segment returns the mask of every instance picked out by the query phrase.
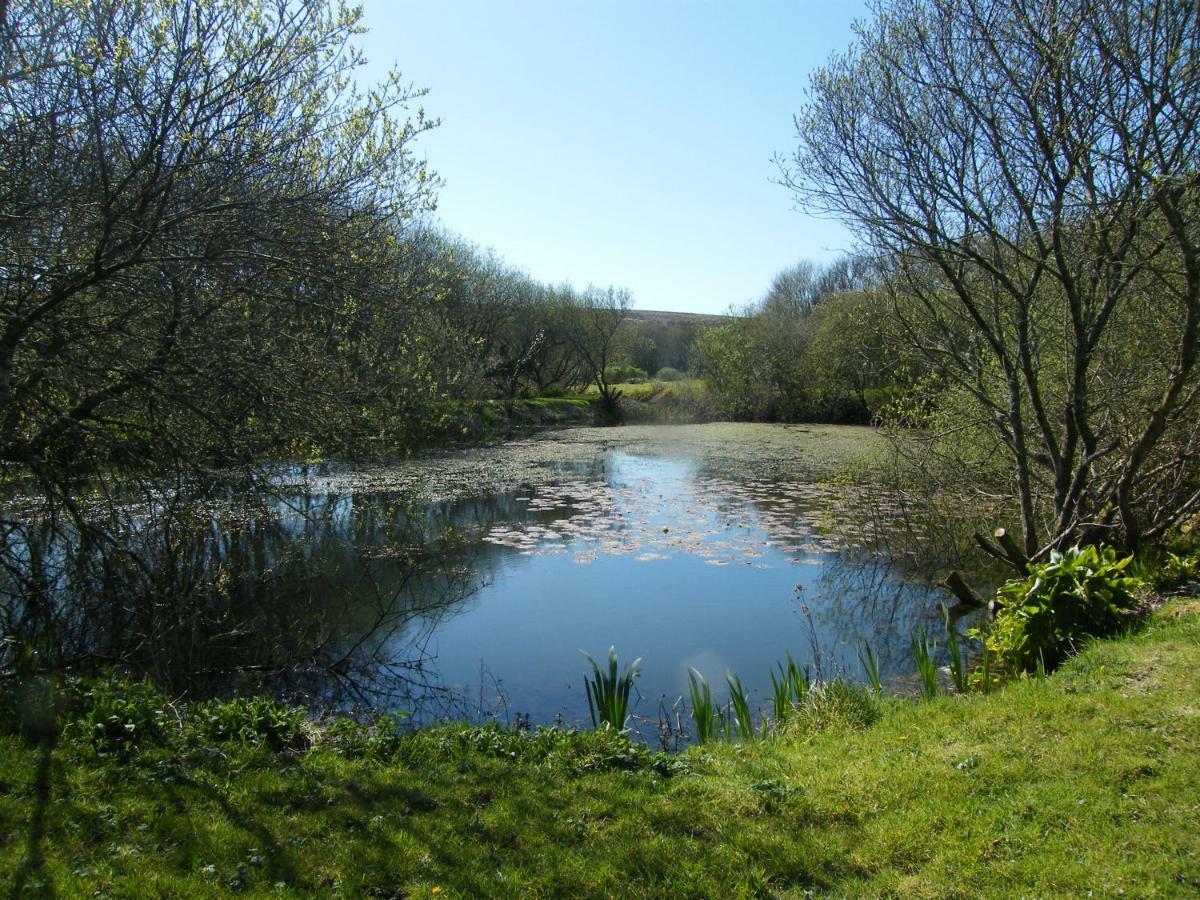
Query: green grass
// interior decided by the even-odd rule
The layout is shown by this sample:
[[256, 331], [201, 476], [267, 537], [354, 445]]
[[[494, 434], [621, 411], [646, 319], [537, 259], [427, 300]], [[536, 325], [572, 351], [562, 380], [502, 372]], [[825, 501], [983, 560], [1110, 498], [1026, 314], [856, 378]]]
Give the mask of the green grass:
[[582, 734], [446, 727], [388, 740], [317, 736], [313, 750], [275, 753], [265, 744], [177, 740], [161, 748], [101, 756], [84, 737], [61, 736], [54, 745], [31, 746], [16, 737], [0, 737], [0, 882], [11, 896], [214, 896], [240, 892], [253, 896], [783, 896], [902, 897], [1192, 895], [1200, 884], [1200, 602], [1167, 605], [1136, 636], [1093, 644], [1049, 678], [1017, 681], [987, 695], [941, 696], [926, 702], [887, 698], [873, 724], [852, 726], [853, 716], [795, 717], [781, 736], [750, 743], [709, 743], [672, 759], [639, 749], [611, 730]]
[[[705, 391], [705, 382], [701, 379], [685, 379], [678, 381], [669, 382], [649, 380], [633, 383], [621, 383], [612, 386], [620, 391], [623, 399], [634, 400], [646, 400], [654, 396], [670, 397]], [[584, 391], [585, 395], [598, 395], [598, 389], [595, 385], [591, 385]]]

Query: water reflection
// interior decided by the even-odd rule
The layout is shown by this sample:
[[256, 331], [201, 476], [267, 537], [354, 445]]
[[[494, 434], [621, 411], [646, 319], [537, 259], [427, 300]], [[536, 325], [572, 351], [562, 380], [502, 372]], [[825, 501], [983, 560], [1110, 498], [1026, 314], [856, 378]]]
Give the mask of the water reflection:
[[393, 482], [344, 465], [280, 470], [264, 485], [217, 484], [171, 492], [149, 491], [140, 502], [108, 505], [100, 525], [13, 516], [3, 529], [0, 611], [5, 631], [39, 652], [46, 667], [119, 665], [149, 674], [174, 692], [193, 696], [263, 688], [325, 706], [407, 709], [418, 723], [454, 716], [586, 723], [581, 648], [599, 658], [614, 644], [624, 660], [644, 657], [635, 713], [654, 720], [687, 690], [687, 666], [703, 671], [718, 690], [728, 669], [765, 699], [771, 665], [789, 653], [816, 673], [859, 677], [858, 649], [869, 640], [885, 677], [903, 676], [912, 669], [910, 643], [915, 630], [939, 630], [942, 592], [901, 562], [872, 552], [870, 528], [846, 514], [846, 490], [814, 481], [809, 470], [755, 454], [698, 455], [682, 440], [633, 451], [605, 443], [558, 461], [546, 443], [537, 478], [495, 489], [456, 458], [457, 489], [416, 500], [423, 465], [430, 481], [437, 480], [439, 461], [423, 462]]

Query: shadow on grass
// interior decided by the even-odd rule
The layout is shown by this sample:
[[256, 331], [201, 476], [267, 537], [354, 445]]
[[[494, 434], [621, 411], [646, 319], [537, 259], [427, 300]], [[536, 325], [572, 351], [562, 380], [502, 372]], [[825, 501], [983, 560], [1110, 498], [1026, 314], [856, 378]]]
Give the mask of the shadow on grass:
[[28, 896], [26, 889], [29, 882], [42, 871], [45, 862], [44, 855], [45, 820], [51, 797], [51, 779], [52, 757], [55, 741], [43, 740], [39, 746], [39, 755], [34, 785], [34, 800], [29, 822], [25, 857], [16, 873], [8, 895], [11, 900]]

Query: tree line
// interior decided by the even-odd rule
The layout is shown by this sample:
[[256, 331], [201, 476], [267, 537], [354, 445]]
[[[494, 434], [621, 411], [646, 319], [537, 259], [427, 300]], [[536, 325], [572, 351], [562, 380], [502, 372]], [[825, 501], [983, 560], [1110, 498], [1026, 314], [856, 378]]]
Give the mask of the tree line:
[[357, 86], [359, 13], [325, 0], [103, 0], [69, 3], [35, 0], [8, 8], [0, 19], [0, 156], [6, 175], [0, 194], [0, 456], [7, 479], [29, 477], [68, 504], [80, 480], [125, 471], [175, 470], [293, 455], [409, 451], [435, 438], [449, 408], [596, 385], [607, 408], [617, 401], [608, 373], [637, 347], [640, 361], [660, 353], [650, 332], [626, 335], [630, 296], [624, 290], [545, 285], [430, 223], [440, 181], [418, 152], [419, 137], [438, 124], [419, 105], [424, 94], [395, 72], [373, 88]]

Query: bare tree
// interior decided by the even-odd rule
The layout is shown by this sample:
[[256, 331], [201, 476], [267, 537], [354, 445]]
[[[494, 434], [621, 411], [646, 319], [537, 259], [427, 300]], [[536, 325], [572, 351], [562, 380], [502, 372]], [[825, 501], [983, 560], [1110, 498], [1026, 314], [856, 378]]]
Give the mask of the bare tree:
[[783, 179], [804, 207], [841, 217], [893, 272], [889, 284], [905, 336], [953, 388], [972, 399], [1007, 452], [1026, 554], [1033, 557], [1073, 539], [1102, 539], [1131, 546], [1163, 534], [1200, 508], [1197, 474], [1197, 359], [1200, 334], [1200, 6], [1171, 0], [894, 0], [880, 4], [874, 21], [859, 28], [856, 45], [814, 74], [809, 100], [796, 119], [799, 149], [783, 166]]

